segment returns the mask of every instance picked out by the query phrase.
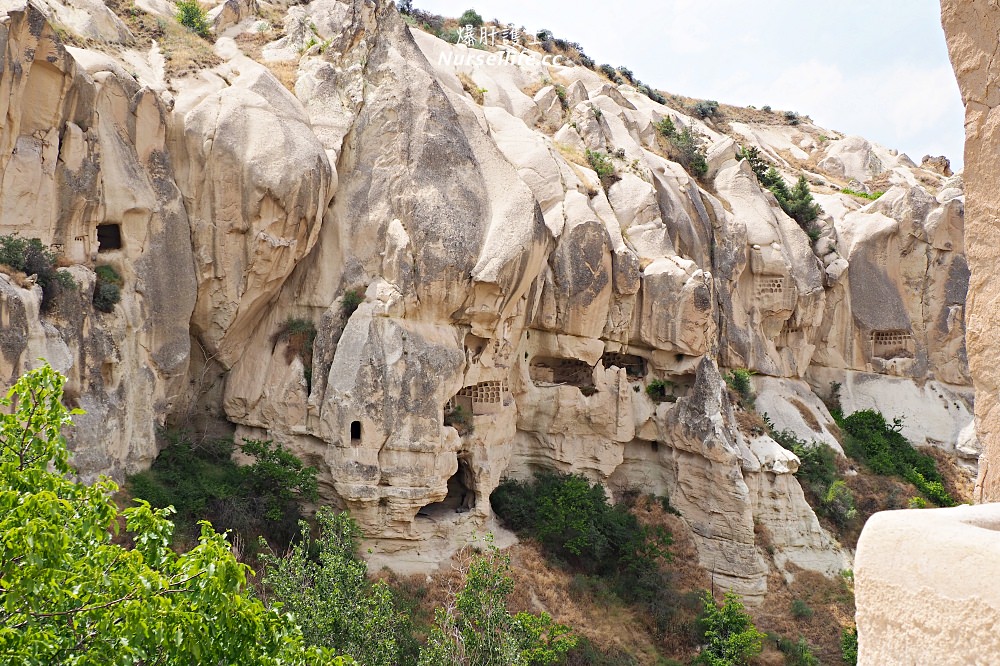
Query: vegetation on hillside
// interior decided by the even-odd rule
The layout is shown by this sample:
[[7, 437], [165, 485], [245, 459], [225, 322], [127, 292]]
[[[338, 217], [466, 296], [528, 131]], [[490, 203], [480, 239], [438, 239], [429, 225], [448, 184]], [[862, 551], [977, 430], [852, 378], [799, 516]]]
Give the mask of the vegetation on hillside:
[[783, 211], [790, 217], [815, 241], [819, 236], [820, 230], [816, 227], [815, 222], [823, 209], [814, 202], [805, 176], [801, 173], [794, 186], [789, 187], [779, 172], [763, 157], [755, 146], [741, 148], [740, 159], [746, 159], [761, 186], [772, 192]]
[[30, 283], [26, 282], [25, 278], [33, 276], [42, 290], [42, 307], [46, 310], [50, 309], [56, 297], [65, 289], [76, 289], [77, 285], [68, 272], [57, 269], [58, 257], [52, 252], [37, 238], [26, 238], [16, 235], [0, 235], [0, 271], [13, 275], [23, 287], [31, 287]]
[[[228, 438], [196, 440], [187, 432], [168, 430], [161, 434], [167, 443], [149, 470], [130, 477], [127, 485], [131, 495], [145, 500], [158, 509], [172, 506], [177, 516], [180, 538], [189, 539], [197, 533], [199, 522], [206, 519], [223, 528], [233, 530], [242, 536], [244, 543], [254, 545], [257, 535], [264, 535], [271, 541], [284, 547], [297, 532], [300, 501], [315, 501], [317, 497], [316, 469], [307, 466], [280, 445], [267, 441], [245, 439], [239, 444]], [[243, 466], [236, 464], [232, 457], [237, 450], [253, 462]]]

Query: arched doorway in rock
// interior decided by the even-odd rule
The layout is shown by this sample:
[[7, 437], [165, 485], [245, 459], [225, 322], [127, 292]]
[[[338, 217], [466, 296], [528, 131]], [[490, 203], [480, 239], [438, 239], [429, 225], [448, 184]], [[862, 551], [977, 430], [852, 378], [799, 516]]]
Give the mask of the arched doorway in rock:
[[474, 477], [468, 459], [461, 455], [458, 460], [458, 468], [455, 474], [450, 477], [447, 483], [448, 492], [444, 500], [430, 504], [420, 509], [417, 514], [417, 518], [442, 518], [455, 513], [465, 513], [473, 509], [476, 505], [477, 498], [474, 488]]

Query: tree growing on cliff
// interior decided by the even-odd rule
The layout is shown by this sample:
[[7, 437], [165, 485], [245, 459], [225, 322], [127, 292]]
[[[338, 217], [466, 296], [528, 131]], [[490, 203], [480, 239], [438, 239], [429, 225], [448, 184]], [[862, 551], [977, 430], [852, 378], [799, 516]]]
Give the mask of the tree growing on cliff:
[[226, 538], [203, 521], [197, 546], [179, 555], [168, 547], [174, 525], [167, 519], [173, 509], [153, 510], [146, 501], [121, 513], [132, 549], [113, 543], [112, 536], [119, 528], [119, 512], [111, 497], [118, 487], [105, 478], [90, 486], [74, 482], [62, 429], [71, 424], [71, 413], [60, 402], [65, 378], [46, 365], [24, 375], [0, 402], [0, 435], [0, 601], [0, 664], [175, 665], [228, 663], [249, 665], [308, 664], [344, 664], [324, 649], [304, 646], [301, 633], [290, 616], [268, 609], [247, 594], [247, 567], [235, 560]]

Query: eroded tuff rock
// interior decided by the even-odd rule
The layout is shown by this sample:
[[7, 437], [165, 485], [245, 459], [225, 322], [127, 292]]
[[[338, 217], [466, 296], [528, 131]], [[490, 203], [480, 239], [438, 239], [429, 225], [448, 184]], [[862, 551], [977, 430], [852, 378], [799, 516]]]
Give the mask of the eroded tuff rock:
[[[6, 381], [42, 355], [71, 375], [71, 388], [92, 415], [78, 425], [76, 462], [88, 473], [133, 471], [152, 459], [152, 427], [165, 418], [217, 411], [240, 435], [274, 438], [318, 468], [322, 501], [352, 509], [384, 563], [403, 569], [427, 568], [492, 522], [489, 495], [503, 477], [549, 468], [584, 473], [616, 494], [632, 489], [667, 494], [695, 533], [701, 564], [750, 600], [763, 597], [770, 565], [755, 535], [755, 523], [771, 533], [775, 565], [788, 576], [798, 567], [830, 574], [847, 567], [847, 555], [819, 525], [794, 476], [799, 461], [770, 438], [740, 424], [722, 374], [736, 367], [754, 370], [759, 406], [779, 427], [838, 448], [824, 398], [837, 382], [845, 409], [877, 406], [890, 417], [903, 416], [918, 442], [968, 451], [971, 395], [964, 353], [965, 262], [962, 183], [863, 139], [765, 118], [729, 123], [727, 133], [581, 67], [548, 66], [534, 53], [504, 60], [414, 31], [383, 1], [318, 0], [288, 7], [283, 33], [261, 48], [262, 59], [295, 69], [294, 94], [239, 49], [255, 34], [255, 2], [219, 6], [215, 49], [224, 64], [181, 79], [146, 81], [157, 53], [127, 55], [139, 82], [117, 63], [113, 45], [104, 53], [64, 49], [38, 9], [9, 10], [2, 82], [7, 120], [1, 134], [0, 233], [16, 230], [62, 248], [83, 288], [51, 314], [40, 313], [39, 295], [0, 275], [2, 372]], [[825, 212], [813, 238], [783, 213], [737, 152], [753, 145], [790, 179], [805, 171]], [[699, 182], [668, 157], [654, 125], [665, 117], [697, 133], [707, 144], [708, 174]], [[111, 262], [126, 278], [125, 298], [113, 314], [99, 315], [88, 306], [95, 263]], [[279, 335], [288, 317], [310, 320], [317, 330], [310, 356]], [[602, 183], [585, 158], [587, 149], [609, 154], [618, 176]], [[98, 226], [121, 224], [123, 248], [98, 247]], [[885, 195], [871, 203], [839, 192], [846, 185]], [[653, 380], [665, 382], [661, 400], [646, 394]], [[480, 106], [466, 91], [470, 80], [484, 100]]]
[[1000, 112], [1000, 100], [994, 83], [1000, 75], [995, 59], [998, 46], [995, 29], [999, 11], [995, 3], [984, 0], [968, 1], [942, 0], [942, 19], [951, 58], [966, 109], [965, 178], [968, 184], [968, 223], [965, 228], [966, 248], [970, 273], [969, 282], [970, 298], [967, 318], [968, 332], [969, 365], [976, 392], [975, 414], [978, 437], [983, 444], [976, 497], [985, 502], [1000, 500], [1000, 359], [997, 355], [996, 331], [1000, 330], [1000, 293], [993, 278], [1000, 255], [1000, 245], [996, 242], [998, 225], [996, 153], [1000, 140], [996, 127]]
[[[77, 465], [86, 480], [100, 472], [133, 473], [149, 466], [156, 454], [154, 428], [163, 422], [185, 385], [190, 350], [189, 323], [196, 293], [186, 208], [174, 180], [171, 156], [167, 148], [168, 116], [157, 95], [142, 87], [109, 57], [64, 47], [43, 14], [32, 5], [8, 5], [0, 36], [4, 49], [0, 88], [5, 121], [0, 129], [0, 233], [40, 238], [76, 265], [70, 270], [80, 289], [64, 294], [51, 313], [41, 313], [41, 288], [21, 289], [13, 278], [0, 274], [0, 318], [3, 330], [0, 381], [7, 383], [43, 357], [68, 376], [67, 395], [87, 412], [69, 434]], [[122, 300], [112, 315], [100, 313], [89, 305], [95, 284], [94, 265], [111, 264], [123, 278]]]

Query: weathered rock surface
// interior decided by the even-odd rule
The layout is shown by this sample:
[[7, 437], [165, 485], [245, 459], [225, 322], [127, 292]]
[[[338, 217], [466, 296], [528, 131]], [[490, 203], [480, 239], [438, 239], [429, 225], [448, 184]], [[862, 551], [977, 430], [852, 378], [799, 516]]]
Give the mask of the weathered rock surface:
[[[270, 71], [239, 51], [250, 39], [221, 37], [215, 47], [224, 64], [150, 90], [139, 86], [111, 54], [64, 49], [38, 9], [9, 10], [1, 85], [7, 120], [0, 132], [0, 233], [32, 234], [62, 249], [82, 287], [77, 300], [42, 314], [38, 293], [0, 275], [0, 374], [6, 382], [42, 355], [66, 371], [88, 417], [78, 425], [76, 461], [87, 474], [131, 472], [150, 462], [155, 423], [216, 412], [240, 435], [273, 438], [318, 468], [322, 501], [351, 509], [386, 564], [410, 571], [429, 567], [475, 532], [493, 527], [489, 496], [503, 478], [549, 468], [586, 474], [615, 493], [634, 488], [666, 495], [693, 529], [702, 566], [752, 601], [763, 598], [770, 566], [755, 535], [755, 522], [771, 533], [775, 565], [790, 578], [797, 567], [832, 574], [848, 566], [847, 555], [819, 525], [794, 476], [799, 460], [767, 436], [741, 425], [722, 376], [733, 367], [757, 372], [758, 407], [780, 428], [839, 449], [821, 396], [837, 381], [845, 408], [876, 405], [890, 417], [903, 416], [919, 441], [952, 450], [971, 419], [964, 330], [966, 268], [961, 184], [858, 137], [842, 138], [809, 124], [732, 123], [732, 136], [581, 67], [551, 66], [529, 51], [514, 59], [448, 43], [406, 26], [392, 5], [380, 0], [318, 0], [288, 7], [283, 33], [261, 48], [262, 60], [297, 62], [293, 95]], [[813, 239], [782, 211], [738, 155], [737, 144], [754, 145], [791, 180], [807, 168], [825, 213]], [[700, 182], [667, 157], [654, 125], [665, 117], [703, 137], [709, 172]], [[125, 299], [111, 316], [88, 307], [94, 264], [108, 262], [126, 277]], [[310, 355], [290, 346], [280, 333], [290, 317], [310, 321], [317, 331]], [[216, 27], [233, 36], [258, 9], [252, 1], [219, 8]], [[587, 149], [607, 154], [618, 178], [601, 180], [585, 158]], [[889, 191], [872, 204], [839, 192], [850, 182]], [[122, 248], [97, 247], [98, 225], [120, 224]], [[664, 384], [656, 400], [645, 390], [654, 380]], [[478, 86], [481, 106], [464, 88]]]
[[879, 666], [883, 664], [990, 664], [1000, 648], [1000, 637], [993, 621], [1000, 613], [1000, 588], [996, 584], [1000, 551], [1000, 504], [917, 511], [893, 511], [877, 513], [867, 522], [858, 544], [855, 579], [860, 666]]
[[994, 56], [997, 48], [995, 27], [1000, 19], [1000, 12], [995, 3], [984, 0], [942, 0], [942, 21], [947, 38], [949, 52], [966, 109], [965, 181], [968, 193], [968, 223], [965, 229], [965, 243], [970, 276], [967, 344], [970, 370], [976, 392], [975, 415], [979, 440], [983, 445], [976, 496], [982, 501], [1000, 501], [1000, 358], [995, 334], [1000, 328], [1000, 292], [993, 277], [1000, 257], [1000, 245], [996, 241], [1000, 222], [998, 186], [995, 155], [1000, 143], [997, 122], [1000, 117], [1000, 101], [995, 84], [1000, 75]]

